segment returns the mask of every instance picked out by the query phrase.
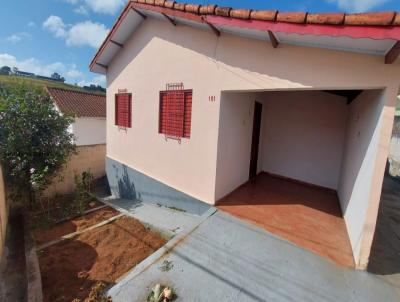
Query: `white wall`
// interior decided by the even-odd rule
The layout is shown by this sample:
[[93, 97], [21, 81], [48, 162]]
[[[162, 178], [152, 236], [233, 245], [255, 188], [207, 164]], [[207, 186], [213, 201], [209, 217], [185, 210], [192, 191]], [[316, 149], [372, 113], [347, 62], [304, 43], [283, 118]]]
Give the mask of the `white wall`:
[[76, 145], [79, 146], [91, 145], [102, 144], [106, 143], [106, 118], [95, 118], [81, 117], [75, 119], [75, 122], [71, 126], [71, 132], [75, 135], [76, 139]]
[[300, 91], [296, 92], [278, 92], [264, 93], [262, 147], [260, 151], [262, 160], [262, 170], [267, 172], [336, 190], [338, 186], [345, 136], [348, 107], [344, 98], [318, 91]]
[[249, 171], [252, 136], [254, 112], [255, 93], [222, 93], [221, 97], [218, 145], [218, 152], [216, 176], [216, 201], [228, 194], [249, 179]]
[[[357, 264], [359, 261], [359, 257], [368, 208], [370, 204], [371, 187], [373, 182], [379, 182], [379, 179], [374, 179], [374, 174], [375, 164], [381, 131], [382, 111], [384, 104], [384, 99], [381, 91], [374, 90], [372, 91], [364, 91], [351, 105], [347, 125], [348, 125], [344, 156], [338, 191], [339, 197], [355, 259]], [[369, 227], [375, 228], [375, 225]]]

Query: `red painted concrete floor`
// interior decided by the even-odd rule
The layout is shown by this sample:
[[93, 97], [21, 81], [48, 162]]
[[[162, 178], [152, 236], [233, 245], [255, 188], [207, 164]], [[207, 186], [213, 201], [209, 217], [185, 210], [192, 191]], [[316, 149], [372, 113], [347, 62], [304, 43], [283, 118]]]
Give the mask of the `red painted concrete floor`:
[[266, 173], [261, 173], [256, 179], [243, 185], [217, 203], [217, 207], [221, 210], [259, 226], [297, 245], [329, 259], [343, 266], [354, 267], [354, 262], [350, 243], [337, 196], [335, 192], [302, 184], [292, 181], [271, 176]]

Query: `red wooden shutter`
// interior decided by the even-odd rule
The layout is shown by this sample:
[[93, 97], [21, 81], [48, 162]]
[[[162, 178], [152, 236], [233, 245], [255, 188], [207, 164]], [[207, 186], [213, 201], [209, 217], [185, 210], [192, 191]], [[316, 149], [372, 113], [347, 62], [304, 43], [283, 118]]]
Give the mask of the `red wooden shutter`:
[[130, 94], [124, 93], [122, 94], [117, 94], [116, 97], [116, 103], [115, 107], [116, 113], [116, 125], [120, 126], [121, 127], [131, 127], [132, 121], [131, 111], [132, 105], [132, 95]]
[[177, 137], [183, 137], [184, 117], [184, 91], [161, 91], [160, 94], [160, 117], [159, 132], [164, 134], [168, 136]]
[[159, 127], [159, 133], [166, 134], [167, 122], [167, 114], [168, 116], [167, 107], [167, 96], [165, 92], [160, 92], [160, 100]]
[[159, 133], [165, 134], [167, 136], [182, 138], [183, 137], [190, 138], [191, 128], [192, 95], [192, 90], [186, 90], [168, 90], [160, 92], [159, 124]]
[[185, 103], [184, 96], [184, 91], [175, 90], [177, 91], [172, 91], [168, 92], [169, 116], [168, 123], [169, 121], [168, 127], [168, 131], [171, 136], [179, 137], [183, 137], [184, 121], [184, 107]]
[[184, 126], [183, 137], [188, 138], [190, 138], [191, 130], [191, 122], [192, 102], [192, 90], [186, 90], [185, 93], [185, 99], [184, 118]]
[[128, 120], [127, 125], [127, 127], [131, 128], [132, 124], [132, 95], [130, 94], [128, 94], [128, 101], [127, 116]]
[[119, 121], [118, 110], [119, 112], [118, 106], [119, 108], [118, 104], [119, 102], [118, 98], [118, 94], [115, 94], [115, 125], [119, 126], [117, 125], [119, 125]]

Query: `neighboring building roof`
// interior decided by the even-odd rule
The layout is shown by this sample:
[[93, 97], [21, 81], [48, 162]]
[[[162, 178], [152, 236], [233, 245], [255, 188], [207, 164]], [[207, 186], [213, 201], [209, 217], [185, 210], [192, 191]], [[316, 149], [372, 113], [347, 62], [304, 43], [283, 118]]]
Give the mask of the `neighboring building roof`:
[[74, 114], [79, 117], [99, 117], [106, 118], [106, 96], [103, 94], [97, 94], [77, 91], [58, 88], [53, 88], [47, 87], [47, 90], [61, 112], [65, 113]]
[[[236, 34], [246, 35], [246, 31], [249, 36], [255, 38], [255, 31], [262, 32], [259, 38], [266, 39], [265, 34], [277, 36], [269, 40], [281, 40], [285, 43], [298, 44], [300, 40], [309, 45], [319, 45], [323, 47], [346, 50], [386, 55], [386, 63], [392, 63], [400, 52], [400, 13], [390, 12], [365, 13], [361, 14], [330, 13], [280, 12], [272, 10], [233, 9], [229, 7], [220, 7], [216, 5], [205, 5], [178, 3], [174, 1], [156, 0], [134, 0], [129, 2], [119, 17], [91, 63], [90, 67], [92, 71], [104, 73], [107, 65], [142, 21], [149, 16], [184, 24], [211, 29], [217, 34], [225, 31]], [[339, 37], [358, 39], [370, 39], [359, 43], [353, 41], [351, 46], [346, 39], [334, 39]], [[310, 43], [310, 37], [318, 37], [320, 40], [315, 39]], [[295, 38], [288, 36], [294, 34], [301, 36]]]

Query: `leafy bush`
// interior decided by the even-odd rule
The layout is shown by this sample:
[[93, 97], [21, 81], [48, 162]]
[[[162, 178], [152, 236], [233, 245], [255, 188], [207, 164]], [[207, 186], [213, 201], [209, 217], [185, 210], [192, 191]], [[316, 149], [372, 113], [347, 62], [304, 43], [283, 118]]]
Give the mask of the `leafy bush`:
[[83, 214], [86, 209], [88, 204], [92, 199], [89, 193], [91, 192], [91, 185], [93, 181], [93, 176], [90, 170], [86, 171], [84, 171], [81, 175], [75, 174], [74, 178], [76, 190], [75, 188], [75, 199], [74, 201], [77, 207], [78, 211], [78, 213]]
[[34, 202], [36, 193], [42, 192], [49, 184], [57, 172], [66, 162], [75, 149], [72, 134], [68, 132], [68, 128], [74, 120], [72, 116], [62, 115], [56, 109], [48, 94], [42, 89], [31, 87], [25, 84], [21, 84], [13, 86], [0, 85], [0, 160], [4, 168], [6, 177], [9, 187], [13, 189], [14, 197], [20, 200]]

